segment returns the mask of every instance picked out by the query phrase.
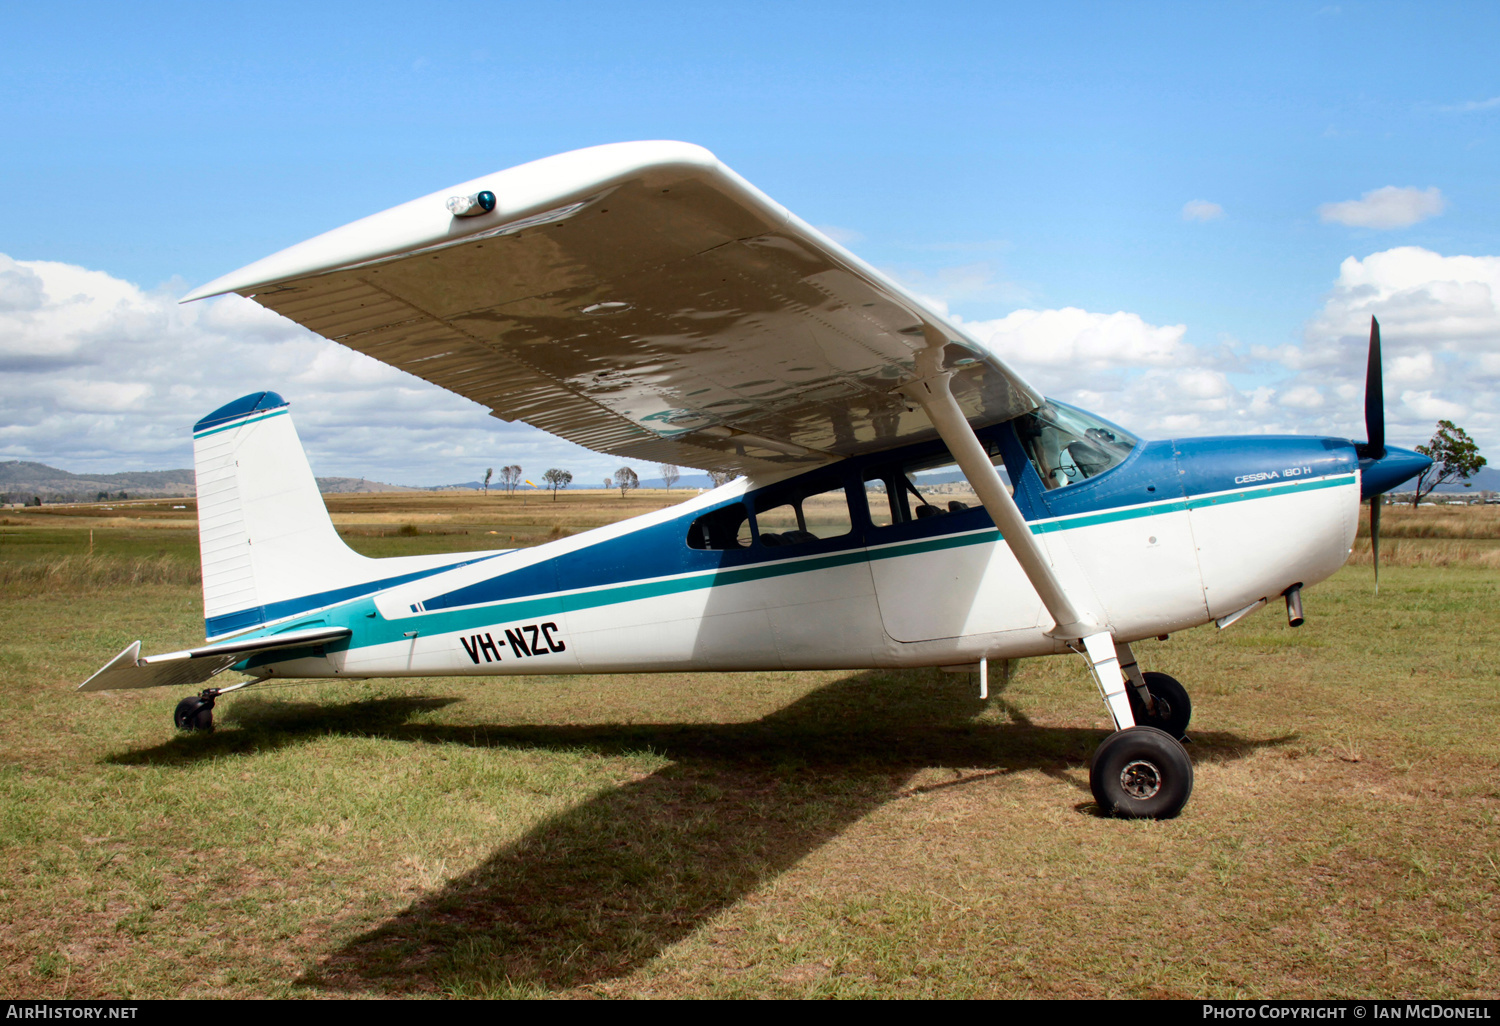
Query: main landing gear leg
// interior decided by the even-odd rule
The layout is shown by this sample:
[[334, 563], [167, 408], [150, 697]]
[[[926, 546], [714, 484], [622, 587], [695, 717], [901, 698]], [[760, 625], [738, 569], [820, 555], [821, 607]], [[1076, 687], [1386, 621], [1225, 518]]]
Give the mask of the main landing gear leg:
[[949, 383], [951, 371], [943, 367], [946, 338], [930, 325], [926, 334], [929, 347], [917, 352], [916, 365], [921, 376], [900, 386], [906, 397], [922, 406], [1057, 626], [1048, 632], [1085, 655], [1117, 729], [1097, 750], [1090, 771], [1090, 788], [1105, 814], [1134, 818], [1171, 818], [1181, 810], [1192, 790], [1192, 764], [1178, 740], [1156, 727], [1138, 724], [1114, 641], [1100, 616], [1074, 603], [1033, 537], [1030, 528], [952, 394]]
[[1072, 646], [1084, 654], [1117, 728], [1097, 749], [1090, 765], [1090, 789], [1103, 813], [1124, 818], [1173, 818], [1182, 810], [1192, 792], [1194, 767], [1178, 738], [1153, 724], [1158, 714], [1169, 711], [1166, 701], [1155, 694], [1136, 663], [1128, 645], [1117, 645], [1107, 633], [1088, 636]]

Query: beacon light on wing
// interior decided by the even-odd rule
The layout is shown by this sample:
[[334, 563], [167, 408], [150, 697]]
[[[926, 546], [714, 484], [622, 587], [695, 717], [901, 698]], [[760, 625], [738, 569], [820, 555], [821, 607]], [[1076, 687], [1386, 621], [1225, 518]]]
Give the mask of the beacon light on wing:
[[446, 207], [454, 217], [474, 217], [493, 211], [496, 206], [496, 198], [493, 192], [487, 190], [468, 196], [453, 196], [447, 200]]

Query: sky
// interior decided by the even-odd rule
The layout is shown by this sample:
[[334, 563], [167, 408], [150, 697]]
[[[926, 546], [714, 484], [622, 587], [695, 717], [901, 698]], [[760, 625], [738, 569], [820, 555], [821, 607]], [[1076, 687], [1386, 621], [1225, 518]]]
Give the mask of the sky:
[[237, 296], [178, 306], [188, 289], [323, 231], [457, 182], [554, 153], [604, 142], [670, 137], [702, 144], [774, 198], [947, 311], [1047, 393], [1092, 409], [1148, 437], [1289, 431], [1361, 437], [1364, 347], [1372, 313], [1383, 326], [1389, 441], [1424, 442], [1440, 418], [1453, 419], [1500, 459], [1500, 62], [1500, 4], [824, 3], [798, 3], [0, 4], [0, 455], [88, 473], [191, 466], [190, 424], [228, 399], [267, 387], [287, 396], [317, 474], [427, 485], [476, 479], [487, 466], [565, 467], [581, 482], [609, 475], [622, 462], [488, 416], [485, 409], [325, 341]]

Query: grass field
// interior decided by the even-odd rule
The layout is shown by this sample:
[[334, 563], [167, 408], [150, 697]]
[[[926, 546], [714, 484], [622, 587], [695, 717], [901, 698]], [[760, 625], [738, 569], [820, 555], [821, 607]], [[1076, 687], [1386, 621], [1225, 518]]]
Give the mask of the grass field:
[[[222, 700], [215, 734], [177, 737], [169, 721], [178, 692], [71, 694], [70, 689], [136, 637], [148, 651], [178, 648], [203, 636], [191, 501], [131, 506], [5, 511], [0, 531], [0, 991], [9, 996], [1307, 996], [1494, 997], [1500, 986], [1500, 577], [1489, 561], [1500, 536], [1496, 510], [1387, 510], [1381, 595], [1372, 594], [1369, 566], [1352, 565], [1305, 596], [1309, 623], [1295, 632], [1271, 609], [1220, 633], [1202, 629], [1141, 646], [1142, 663], [1178, 675], [1193, 690], [1196, 792], [1183, 817], [1167, 823], [1101, 820], [1088, 795], [1086, 761], [1105, 732], [1104, 712], [1080, 659], [1029, 660], [1014, 666], [982, 704], [969, 678], [935, 672], [782, 673], [347, 682], [253, 689]], [[528, 544], [684, 498], [643, 492], [518, 498], [413, 495], [330, 496], [335, 519], [351, 545], [373, 555]]]

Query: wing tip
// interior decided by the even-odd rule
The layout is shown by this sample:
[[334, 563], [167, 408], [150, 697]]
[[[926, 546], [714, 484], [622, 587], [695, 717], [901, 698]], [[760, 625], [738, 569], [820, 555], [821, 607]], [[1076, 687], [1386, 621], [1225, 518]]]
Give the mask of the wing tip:
[[[185, 294], [179, 305], [234, 292], [243, 292], [309, 274], [322, 274], [352, 264], [447, 240], [460, 241], [463, 236], [491, 227], [488, 216], [457, 227], [439, 199], [457, 193], [489, 188], [504, 194], [508, 191], [502, 178], [517, 185], [517, 202], [500, 213], [502, 217], [520, 217], [558, 201], [562, 193], [589, 191], [591, 176], [603, 181], [649, 167], [676, 165], [704, 172], [734, 175], [713, 152], [698, 144], [675, 140], [642, 140], [597, 145], [548, 156], [460, 183], [336, 228], [221, 276]], [[556, 196], [548, 196], [544, 183], [560, 178], [568, 183]]]

